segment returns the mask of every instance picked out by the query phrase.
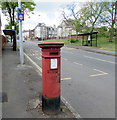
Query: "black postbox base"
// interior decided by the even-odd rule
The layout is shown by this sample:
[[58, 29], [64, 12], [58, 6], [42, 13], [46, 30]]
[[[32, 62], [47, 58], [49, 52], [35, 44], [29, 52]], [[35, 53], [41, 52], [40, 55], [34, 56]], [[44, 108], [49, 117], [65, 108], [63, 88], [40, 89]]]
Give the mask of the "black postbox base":
[[60, 97], [54, 98], [49, 98], [42, 96], [42, 111], [47, 114], [51, 115], [54, 114], [52, 115], [57, 114], [60, 112]]

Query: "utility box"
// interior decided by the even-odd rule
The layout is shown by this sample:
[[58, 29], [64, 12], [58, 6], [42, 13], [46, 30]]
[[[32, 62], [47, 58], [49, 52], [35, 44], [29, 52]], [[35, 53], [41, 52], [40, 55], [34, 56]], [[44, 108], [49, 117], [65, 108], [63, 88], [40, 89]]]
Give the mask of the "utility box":
[[61, 66], [60, 57], [61, 57], [60, 53], [60, 49], [63, 45], [64, 47], [64, 43], [56, 42], [43, 42], [45, 43], [41, 43], [37, 45], [42, 48], [42, 108], [43, 112], [47, 113], [48, 114], [55, 114], [59, 112], [60, 110], [60, 82], [61, 76], [60, 78], [61, 72], [60, 72], [61, 67], [59, 66]]

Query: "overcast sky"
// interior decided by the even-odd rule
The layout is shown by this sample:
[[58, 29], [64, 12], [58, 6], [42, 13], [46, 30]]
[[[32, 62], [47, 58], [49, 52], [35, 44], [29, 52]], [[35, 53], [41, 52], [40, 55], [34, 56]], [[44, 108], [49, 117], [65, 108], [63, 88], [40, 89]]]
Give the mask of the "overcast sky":
[[61, 18], [60, 17], [60, 9], [61, 3], [55, 2], [36, 2], [37, 5], [36, 6], [35, 11], [34, 9], [34, 14], [32, 14], [30, 15], [30, 19], [27, 17], [25, 17], [25, 21], [23, 23], [23, 27], [24, 29], [27, 28], [29, 29], [29, 26], [32, 30], [38, 23], [44, 23], [48, 26], [52, 26], [54, 25], [58, 26]]
[[[80, 1], [79, 0], [34, 0], [36, 4], [35, 11], [34, 9], [34, 14], [30, 14], [30, 18], [28, 18], [25, 14], [25, 20], [23, 22], [23, 30], [34, 29], [37, 24], [40, 23], [44, 23], [48, 26], [52, 26], [54, 25], [58, 26], [60, 24], [61, 20], [61, 8], [65, 6], [70, 3], [75, 2], [79, 2]], [[2, 13], [2, 29], [4, 29], [4, 25], [7, 24], [6, 18]], [[90, 0], [81, 0], [80, 2], [92, 1]]]

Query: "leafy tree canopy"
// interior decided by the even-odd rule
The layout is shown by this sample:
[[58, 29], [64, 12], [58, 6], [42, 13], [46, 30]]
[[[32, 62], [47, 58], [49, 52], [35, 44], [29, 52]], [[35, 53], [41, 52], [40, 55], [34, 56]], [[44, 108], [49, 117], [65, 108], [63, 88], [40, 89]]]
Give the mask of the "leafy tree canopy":
[[[11, 28], [11, 26], [17, 26], [17, 22], [18, 24], [17, 19], [17, 13], [16, 15], [18, 6], [18, 0], [15, 0], [13, 3], [12, 0], [10, 1], [12, 2], [6, 2], [9, 0], [2, 0], [2, 2], [0, 2], [0, 8], [2, 9], [3, 15], [4, 13], [7, 17], [8, 15], [9, 20], [8, 21], [9, 25], [6, 25], [8, 29], [8, 26], [10, 30]], [[29, 12], [32, 12], [35, 8], [36, 5], [33, 0], [30, 0], [26, 2], [22, 1], [21, 4], [21, 6], [24, 10], [26, 15], [30, 16], [29, 15]]]

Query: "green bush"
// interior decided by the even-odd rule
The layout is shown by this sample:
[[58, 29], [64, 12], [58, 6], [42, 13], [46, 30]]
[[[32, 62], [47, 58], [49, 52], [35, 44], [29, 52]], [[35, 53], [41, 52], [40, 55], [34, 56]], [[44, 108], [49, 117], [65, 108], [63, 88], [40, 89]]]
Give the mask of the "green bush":
[[98, 35], [97, 33], [98, 37], [109, 37], [109, 32], [107, 27], [106, 26], [102, 26], [102, 27], [96, 29], [97, 32], [98, 30]]
[[70, 43], [75, 43], [79, 41], [78, 39], [71, 38], [70, 41]]

